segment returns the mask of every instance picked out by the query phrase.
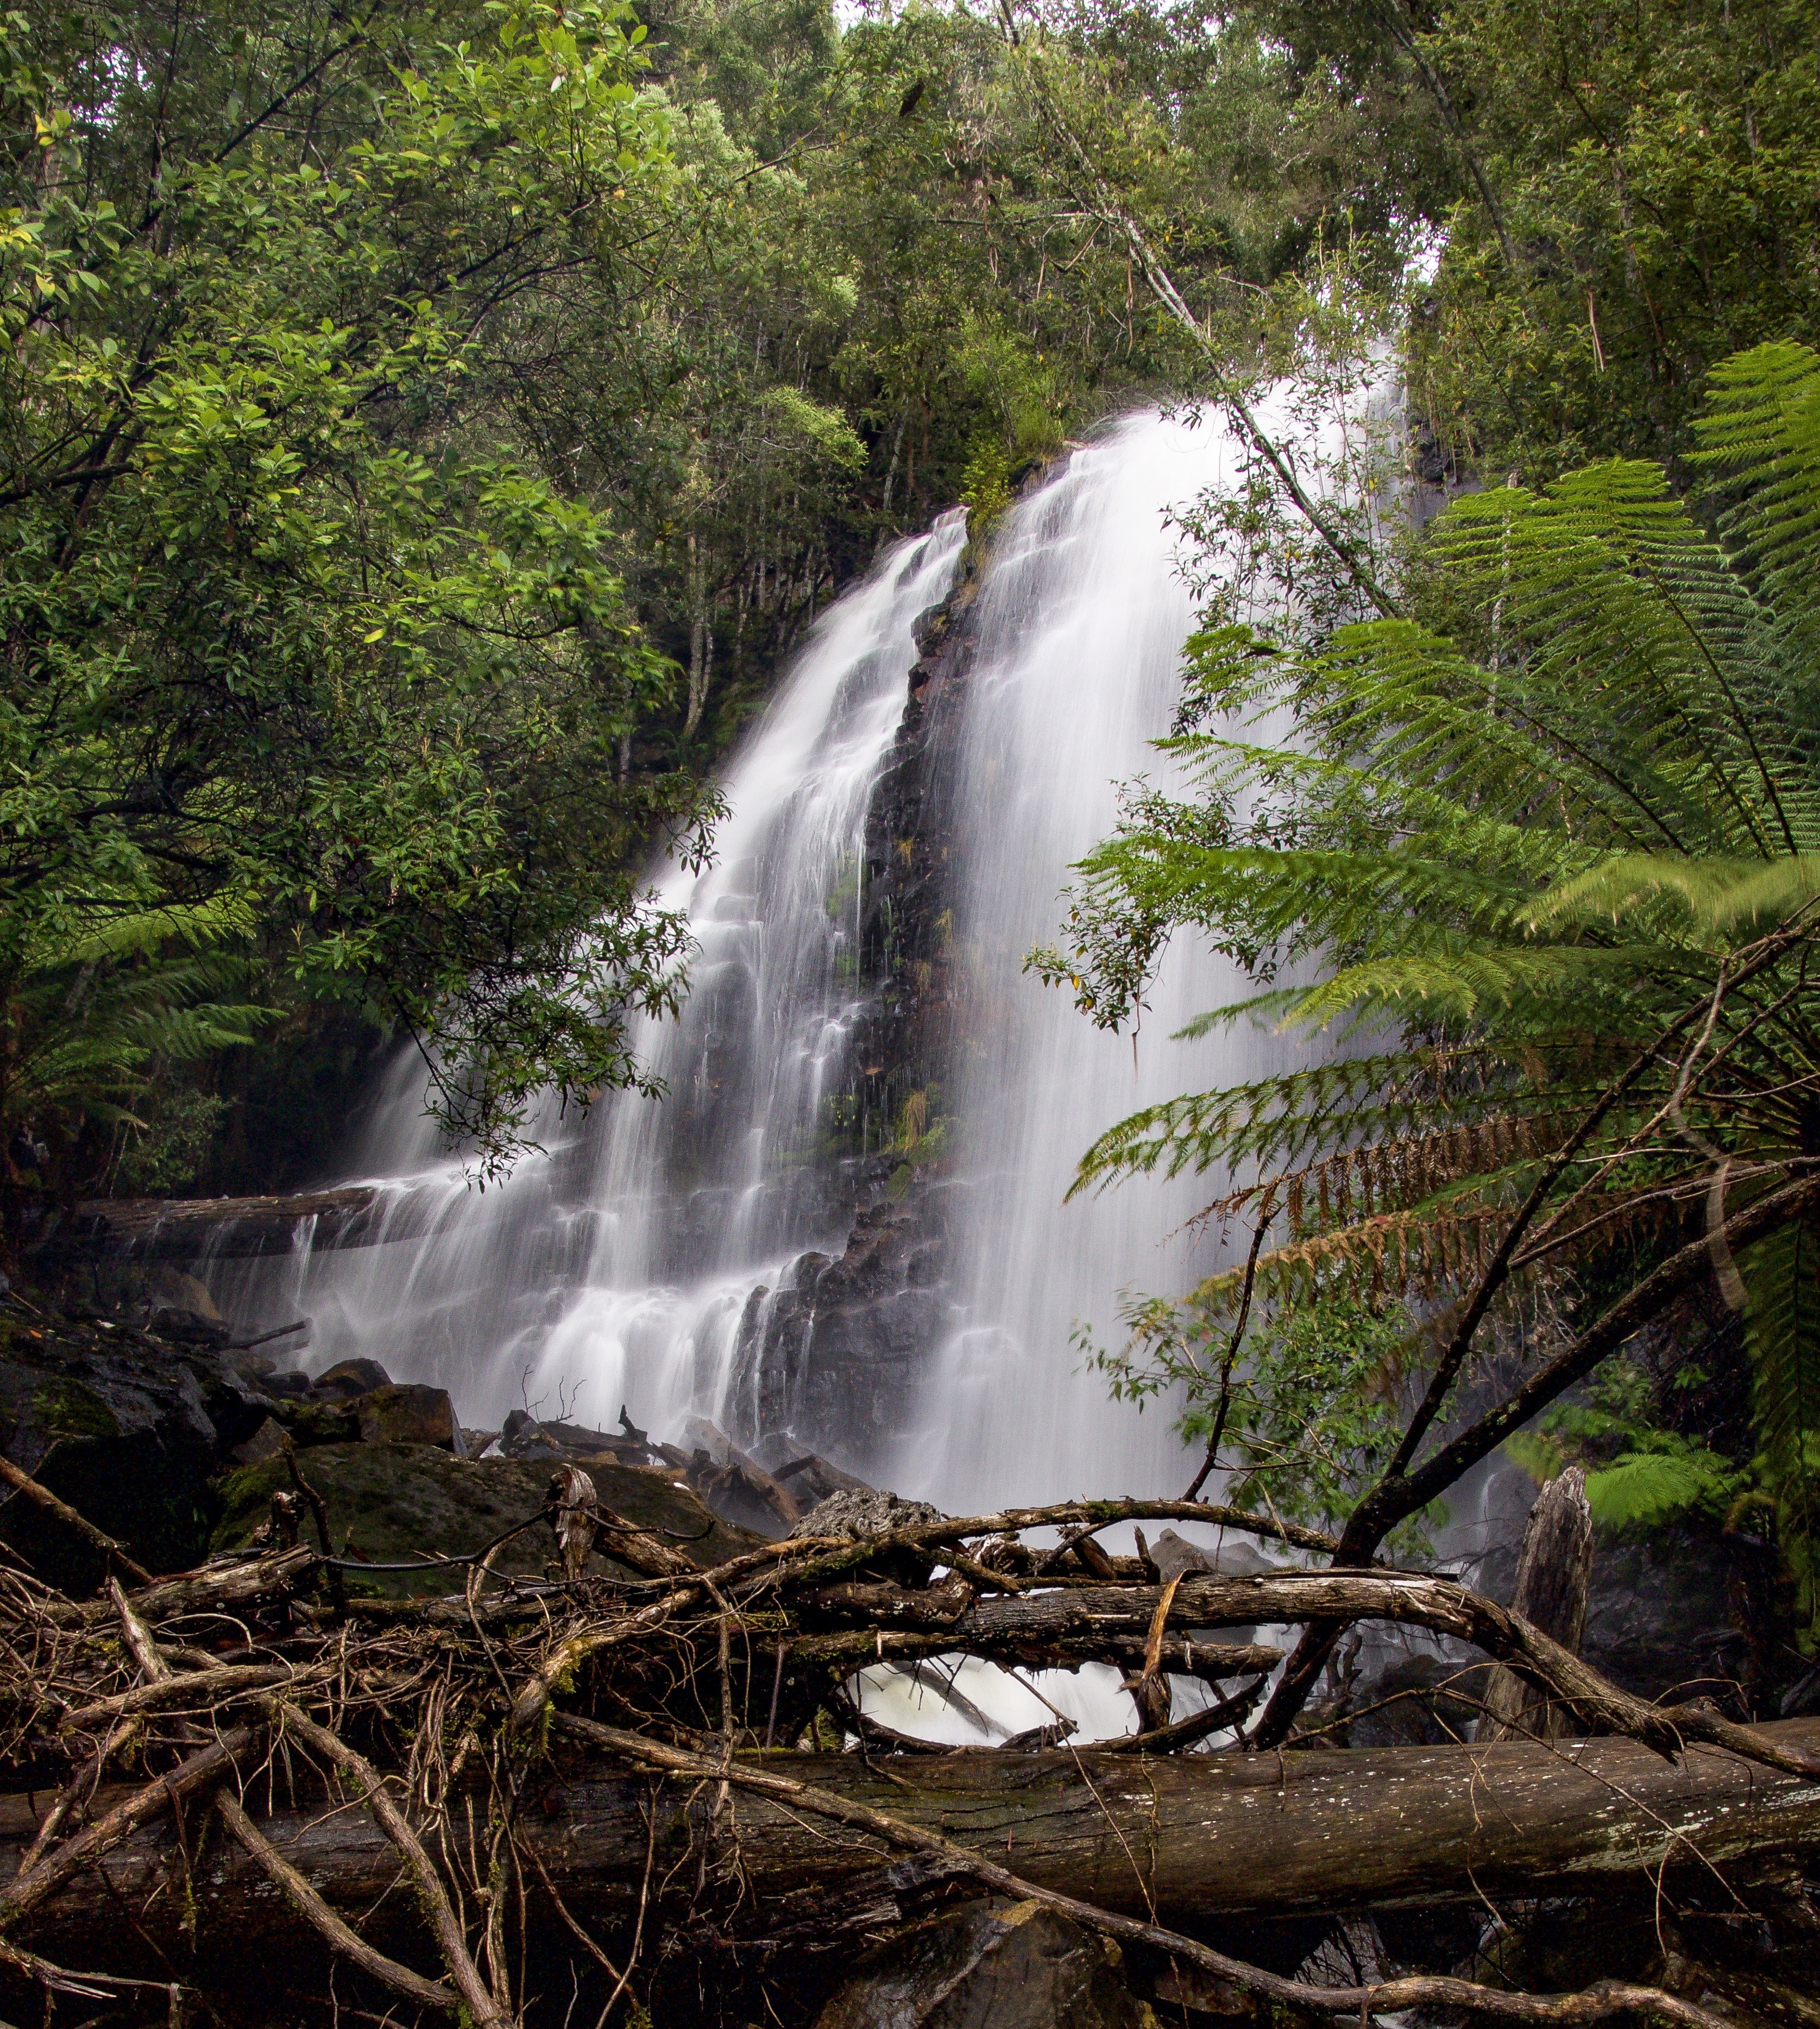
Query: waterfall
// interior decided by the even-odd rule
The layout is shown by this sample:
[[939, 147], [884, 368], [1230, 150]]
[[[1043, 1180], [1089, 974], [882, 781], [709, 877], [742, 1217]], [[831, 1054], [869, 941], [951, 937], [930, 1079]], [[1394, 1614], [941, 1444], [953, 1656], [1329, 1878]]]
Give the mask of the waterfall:
[[[1103, 1033], [1022, 969], [1028, 950], [1057, 936], [1069, 868], [1114, 825], [1118, 782], [1169, 773], [1150, 744], [1169, 727], [1194, 604], [1170, 512], [1236, 472], [1241, 449], [1222, 425], [1138, 414], [1075, 451], [999, 522], [956, 635], [962, 648], [947, 710], [949, 829], [938, 851], [954, 1002], [945, 1059], [914, 1100], [951, 1124], [938, 1161], [917, 1168], [892, 1117], [849, 1117], [895, 1089], [854, 1052], [889, 985], [865, 976], [868, 810], [898, 739], [917, 651], [914, 623], [949, 592], [966, 539], [958, 514], [894, 551], [828, 612], [725, 777], [729, 811], [709, 872], [663, 875], [659, 900], [688, 911], [698, 947], [681, 1019], [640, 1027], [636, 1044], [668, 1089], [659, 1102], [620, 1092], [580, 1115], [546, 1107], [532, 1154], [502, 1189], [476, 1191], [423, 1122], [421, 1069], [401, 1061], [375, 1112], [360, 1166], [415, 1207], [440, 1194], [428, 1237], [311, 1254], [248, 1273], [236, 1310], [315, 1320], [311, 1364], [368, 1353], [400, 1378], [448, 1387], [467, 1423], [492, 1426], [517, 1405], [610, 1426], [624, 1401], [638, 1425], [673, 1441], [702, 1414], [749, 1444], [819, 1448], [863, 1475], [960, 1512], [1085, 1492], [1176, 1493], [1188, 1476], [1168, 1404], [1115, 1405], [1070, 1339], [1077, 1324], [1116, 1344], [1122, 1289], [1177, 1290], [1220, 1258], [1221, 1237], [1192, 1227], [1210, 1180], [1144, 1181], [1065, 1204], [1075, 1163], [1098, 1133], [1140, 1104], [1272, 1068], [1288, 1047], [1248, 1033], [1181, 1043], [1172, 1032], [1244, 990], [1228, 963], [1184, 944], [1165, 963], [1137, 1038]], [[939, 1200], [941, 1239], [913, 1252], [917, 1218]], [[873, 838], [872, 876], [913, 842]]]
[[714, 864], [699, 877], [671, 867], [657, 885], [659, 905], [687, 911], [697, 947], [680, 1019], [640, 1022], [632, 1041], [668, 1091], [662, 1101], [617, 1092], [584, 1112], [544, 1107], [532, 1129], [538, 1145], [502, 1187], [480, 1192], [424, 1119], [422, 1067], [407, 1055], [395, 1062], [358, 1158], [365, 1180], [403, 1187], [389, 1201], [419, 1231], [424, 1194], [439, 1198], [428, 1236], [354, 1249], [300, 1251], [276, 1273], [243, 1270], [242, 1308], [313, 1316], [312, 1366], [361, 1354], [379, 1357], [395, 1377], [447, 1386], [466, 1422], [497, 1420], [521, 1403], [610, 1426], [624, 1401], [642, 1426], [673, 1435], [691, 1410], [715, 1411], [725, 1391], [739, 1321], [753, 1289], [777, 1284], [790, 1260], [814, 1245], [840, 1249], [852, 1208], [835, 1165], [815, 1159], [825, 1100], [843, 1085], [850, 1039], [867, 999], [858, 962], [861, 857], [869, 792], [901, 718], [916, 621], [947, 594], [965, 541], [964, 517], [952, 513], [925, 537], [895, 546], [868, 579], [826, 613], [728, 771]]
[[1236, 966], [1183, 940], [1168, 953], [1136, 1037], [1103, 1032], [1023, 969], [1027, 952], [1056, 938], [1066, 870], [1114, 829], [1118, 784], [1141, 777], [1167, 787], [1173, 770], [1150, 744], [1169, 729], [1180, 692], [1181, 651], [1195, 615], [1169, 510], [1236, 473], [1240, 448], [1222, 426], [1138, 414], [1114, 427], [1006, 517], [978, 604], [969, 690], [958, 754], [956, 929], [968, 982], [954, 1107], [964, 1126], [965, 1209], [959, 1221], [954, 1287], [960, 1315], [927, 1395], [934, 1411], [900, 1461], [899, 1478], [955, 1512], [1101, 1491], [1176, 1495], [1190, 1475], [1166, 1404], [1117, 1405], [1070, 1338], [1080, 1326], [1101, 1346], [1118, 1345], [1120, 1292], [1176, 1293], [1220, 1259], [1219, 1238], [1182, 1230], [1217, 1192], [1218, 1178], [1134, 1179], [1099, 1195], [1063, 1202], [1077, 1163], [1099, 1133], [1141, 1105], [1268, 1072], [1292, 1047], [1250, 1031], [1221, 1032], [1189, 1045], [1171, 1037], [1192, 1016], [1242, 997], [1246, 983]]

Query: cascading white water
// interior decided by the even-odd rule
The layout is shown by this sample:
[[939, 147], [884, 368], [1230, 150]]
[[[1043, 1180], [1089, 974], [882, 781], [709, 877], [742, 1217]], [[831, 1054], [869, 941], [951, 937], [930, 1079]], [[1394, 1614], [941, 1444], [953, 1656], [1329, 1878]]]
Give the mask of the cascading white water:
[[[951, 584], [966, 533], [957, 514], [897, 551], [826, 615], [729, 773], [717, 865], [699, 879], [671, 871], [659, 900], [688, 910], [700, 947], [681, 1020], [643, 1028], [636, 1043], [669, 1089], [661, 1102], [617, 1094], [580, 1120], [546, 1111], [533, 1154], [502, 1189], [480, 1193], [436, 1147], [421, 1112], [421, 1072], [398, 1065], [366, 1145], [367, 1174], [406, 1184], [415, 1231], [426, 1192], [443, 1200], [428, 1237], [297, 1256], [280, 1278], [260, 1270], [235, 1294], [237, 1311], [315, 1318], [312, 1364], [369, 1353], [398, 1377], [448, 1387], [467, 1423], [492, 1423], [520, 1404], [610, 1425], [623, 1400], [639, 1425], [673, 1441], [692, 1412], [757, 1438], [732, 1388], [741, 1321], [754, 1289], [788, 1287], [806, 1248], [840, 1255], [862, 1187], [840, 1159], [817, 1150], [825, 1097], [854, 1086], [848, 1041], [867, 1000], [857, 951], [868, 801], [903, 713], [916, 621]], [[1113, 828], [1118, 782], [1169, 773], [1151, 744], [1170, 724], [1193, 607], [1170, 513], [1235, 473], [1240, 447], [1223, 425], [1138, 414], [1108, 428], [1005, 517], [969, 621], [948, 873], [961, 988], [958, 1043], [940, 1105], [960, 1123], [944, 1302], [931, 1303], [900, 1430], [817, 1429], [814, 1442], [888, 1482], [961, 1512], [1094, 1489], [1173, 1493], [1186, 1475], [1168, 1404], [1116, 1405], [1070, 1341], [1077, 1322], [1116, 1342], [1121, 1291], [1177, 1289], [1216, 1258], [1218, 1240], [1180, 1230], [1213, 1191], [1209, 1180], [1135, 1181], [1097, 1197], [1063, 1202], [1077, 1159], [1106, 1126], [1150, 1100], [1262, 1074], [1292, 1047], [1249, 1031], [1174, 1042], [1186, 1019], [1244, 991], [1232, 966], [1187, 943], [1168, 955], [1137, 1040], [1101, 1033], [1022, 968], [1029, 949], [1056, 936], [1069, 866]]]
[[312, 1364], [376, 1356], [395, 1377], [447, 1386], [466, 1421], [496, 1419], [522, 1402], [609, 1424], [623, 1400], [641, 1425], [673, 1434], [691, 1411], [718, 1409], [746, 1296], [806, 1247], [840, 1248], [851, 1206], [827, 1196], [825, 1171], [810, 1158], [824, 1096], [841, 1083], [849, 1036], [865, 1000], [857, 960], [862, 848], [870, 790], [901, 718], [917, 618], [947, 594], [965, 540], [964, 517], [951, 514], [924, 538], [897, 546], [869, 579], [827, 613], [729, 772], [715, 865], [699, 878], [673, 869], [659, 883], [659, 903], [688, 911], [699, 949], [681, 1019], [641, 1025], [634, 1044], [669, 1089], [661, 1103], [621, 1093], [580, 1118], [546, 1107], [535, 1129], [542, 1151], [523, 1159], [505, 1187], [479, 1193], [457, 1159], [441, 1155], [424, 1114], [422, 1069], [406, 1058], [395, 1066], [363, 1150], [369, 1178], [411, 1186], [392, 1201], [417, 1231], [425, 1192], [443, 1199], [428, 1238], [298, 1256], [277, 1276], [254, 1271], [236, 1294], [240, 1308], [314, 1318]]
[[1114, 1403], [1069, 1340], [1078, 1322], [1103, 1345], [1118, 1344], [1120, 1291], [1177, 1292], [1215, 1259], [1214, 1244], [1180, 1230], [1215, 1192], [1218, 1179], [1134, 1180], [1099, 1196], [1063, 1202], [1077, 1163], [1098, 1135], [1123, 1115], [1171, 1094], [1257, 1077], [1283, 1062], [1291, 1046], [1245, 1029], [1186, 1044], [1169, 1039], [1192, 1015], [1242, 997], [1245, 984], [1233, 965], [1184, 940], [1166, 956], [1137, 1038], [1102, 1032], [1023, 968], [1026, 953], [1056, 937], [1066, 870], [1114, 829], [1120, 781], [1167, 782], [1169, 766], [1150, 746], [1170, 725], [1193, 608], [1169, 512], [1234, 473], [1238, 447], [1222, 426], [1139, 414], [1121, 422], [1006, 517], [980, 597], [956, 800], [962, 880], [954, 910], [967, 982], [963, 1052], [950, 1102], [963, 1122], [967, 1200], [954, 1285], [964, 1321], [940, 1354], [933, 1416], [899, 1463], [899, 1482], [957, 1512], [1112, 1488], [1134, 1494], [1178, 1492], [1187, 1475], [1166, 1403], [1138, 1412]]
[[[661, 1102], [618, 1094], [578, 1121], [546, 1109], [533, 1154], [502, 1189], [478, 1193], [423, 1120], [421, 1070], [402, 1061], [376, 1113], [365, 1150], [368, 1174], [395, 1185], [416, 1233], [426, 1192], [443, 1199], [428, 1237], [297, 1256], [280, 1274], [254, 1270], [234, 1296], [238, 1314], [314, 1317], [311, 1365], [368, 1353], [399, 1378], [447, 1386], [468, 1422], [492, 1423], [519, 1404], [609, 1424], [623, 1400], [639, 1426], [674, 1441], [692, 1412], [738, 1428], [734, 1356], [754, 1291], [788, 1286], [807, 1248], [840, 1255], [866, 1179], [816, 1146], [828, 1095], [854, 1088], [849, 1042], [868, 998], [858, 966], [867, 806], [904, 707], [916, 621], [951, 584], [966, 535], [958, 514], [891, 556], [829, 612], [728, 773], [717, 865], [699, 880], [671, 872], [658, 899], [688, 911], [699, 948], [681, 1019], [641, 1029], [636, 1045], [669, 1089]], [[1184, 1044], [1171, 1032], [1244, 990], [1232, 966], [1188, 944], [1168, 955], [1138, 1039], [1103, 1034], [1022, 968], [1029, 949], [1056, 936], [1069, 866], [1114, 827], [1119, 782], [1169, 773], [1151, 744], [1170, 724], [1193, 608], [1170, 513], [1234, 474], [1240, 449], [1224, 427], [1139, 414], [1112, 426], [1006, 516], [968, 622], [948, 875], [960, 986], [959, 1038], [940, 1104], [960, 1123], [946, 1296], [920, 1315], [948, 1320], [921, 1346], [920, 1426], [895, 1445], [880, 1430], [817, 1431], [822, 1445], [958, 1512], [1088, 1491], [1174, 1493], [1186, 1474], [1169, 1405], [1118, 1406], [1070, 1341], [1077, 1322], [1116, 1341], [1121, 1290], [1176, 1290], [1218, 1258], [1218, 1239], [1181, 1232], [1215, 1185], [1137, 1180], [1100, 1196], [1064, 1203], [1076, 1163], [1094, 1137], [1126, 1112], [1166, 1094], [1264, 1074], [1292, 1048], [1248, 1031]], [[1106, 1669], [1039, 1677], [1033, 1692], [974, 1664], [975, 1689], [1010, 1730], [1064, 1709], [1086, 1740], [1127, 1730], [1130, 1703]], [[891, 1671], [868, 1673], [859, 1693], [911, 1730], [977, 1738], [970, 1723]]]

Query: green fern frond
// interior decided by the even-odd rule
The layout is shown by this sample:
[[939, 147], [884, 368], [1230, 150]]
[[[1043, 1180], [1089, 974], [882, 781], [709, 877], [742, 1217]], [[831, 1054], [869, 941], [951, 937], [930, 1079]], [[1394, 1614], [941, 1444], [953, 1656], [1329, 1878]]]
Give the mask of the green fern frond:
[[1745, 1333], [1753, 1367], [1755, 1419], [1768, 1482], [1803, 1535], [1813, 1539], [1820, 1521], [1820, 1237], [1811, 1224], [1800, 1224], [1773, 1234], [1744, 1254], [1738, 1264], [1746, 1293]]
[[1677, 1514], [1722, 1508], [1735, 1487], [1736, 1475], [1723, 1460], [1702, 1444], [1685, 1444], [1677, 1448], [1629, 1452], [1586, 1474], [1585, 1490], [1595, 1522], [1612, 1529], [1655, 1526]]
[[1600, 918], [1618, 923], [1633, 913], [1644, 898], [1672, 895], [1685, 905], [1688, 917], [1703, 931], [1727, 931], [1781, 920], [1820, 896], [1820, 851], [1776, 856], [1770, 860], [1620, 854], [1551, 889], [1529, 904], [1529, 919], [1539, 929], [1551, 925]]

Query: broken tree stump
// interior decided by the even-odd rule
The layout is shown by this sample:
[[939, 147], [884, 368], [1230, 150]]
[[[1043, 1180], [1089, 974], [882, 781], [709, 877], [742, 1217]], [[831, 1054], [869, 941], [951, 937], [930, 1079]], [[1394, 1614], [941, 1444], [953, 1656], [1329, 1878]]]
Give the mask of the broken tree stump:
[[[1577, 1656], [1584, 1635], [1594, 1555], [1594, 1530], [1583, 1468], [1575, 1464], [1543, 1485], [1530, 1511], [1518, 1559], [1512, 1610]], [[1559, 1738], [1568, 1728], [1567, 1714], [1501, 1664], [1492, 1671], [1475, 1736], [1477, 1741]]]

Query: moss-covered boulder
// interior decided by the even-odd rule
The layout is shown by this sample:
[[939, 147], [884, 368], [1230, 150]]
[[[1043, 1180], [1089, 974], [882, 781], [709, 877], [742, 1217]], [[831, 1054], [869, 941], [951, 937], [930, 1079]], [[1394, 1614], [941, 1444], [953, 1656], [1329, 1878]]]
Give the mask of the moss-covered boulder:
[[[547, 1500], [552, 1467], [547, 1461], [465, 1460], [431, 1445], [379, 1442], [320, 1445], [302, 1455], [299, 1463], [324, 1500], [336, 1550], [350, 1537], [356, 1554], [378, 1563], [404, 1562], [433, 1555], [458, 1556], [477, 1552], [515, 1523], [539, 1514]], [[762, 1539], [714, 1515], [691, 1491], [662, 1470], [627, 1467], [606, 1458], [582, 1460], [602, 1504], [647, 1530], [671, 1531], [683, 1553], [706, 1567], [758, 1545]], [[242, 1547], [267, 1518], [272, 1493], [291, 1483], [285, 1460], [276, 1456], [229, 1474], [219, 1484], [224, 1512], [211, 1547], [220, 1549]], [[492, 1567], [505, 1575], [543, 1576], [556, 1556], [553, 1530], [542, 1521], [502, 1547]], [[350, 1586], [392, 1597], [443, 1593], [452, 1589], [449, 1575], [433, 1571], [348, 1575]]]
[[[0, 1451], [155, 1571], [183, 1570], [201, 1555], [217, 1512], [209, 1483], [224, 1448], [249, 1437], [265, 1412], [258, 1399], [211, 1348], [176, 1345], [135, 1329], [95, 1319], [72, 1319], [11, 1300], [0, 1302]], [[45, 1580], [79, 1594], [95, 1589], [105, 1575], [103, 1560], [62, 1523], [26, 1500], [0, 1504], [0, 1538]]]

